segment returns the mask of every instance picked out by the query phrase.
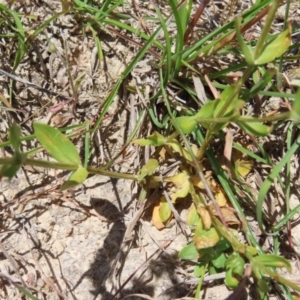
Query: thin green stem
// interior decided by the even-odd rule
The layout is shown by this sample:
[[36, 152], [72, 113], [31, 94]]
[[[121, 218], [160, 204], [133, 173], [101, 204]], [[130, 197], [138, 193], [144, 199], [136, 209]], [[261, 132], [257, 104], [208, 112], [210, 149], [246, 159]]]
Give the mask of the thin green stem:
[[286, 120], [290, 118], [291, 114], [290, 112], [284, 112], [286, 113], [281, 113], [277, 115], [270, 116], [266, 116], [258, 118], [254, 118], [244, 117], [243, 116], [238, 118], [237, 120], [239, 121], [246, 122], [272, 122], [282, 120]]
[[268, 13], [264, 26], [260, 35], [257, 42], [254, 53], [254, 60], [256, 60], [261, 55], [263, 48], [268, 36], [269, 32], [271, 26], [278, 8], [280, 4], [280, 0], [273, 0], [273, 2]]
[[[57, 162], [53, 162], [49, 161], [41, 160], [26, 158], [23, 163], [24, 166], [29, 165], [37, 167], [49, 168], [56, 169], [60, 169], [72, 171], [77, 170], [78, 166], [73, 164], [69, 164]], [[11, 158], [0, 158], [0, 164], [3, 165], [14, 165], [17, 163], [15, 158], [13, 157], [9, 157]]]
[[195, 117], [195, 121], [200, 124], [203, 123], [212, 122], [219, 123], [236, 122], [243, 122], [247, 123], [256, 122], [272, 122], [282, 120], [286, 120], [290, 118], [292, 113], [288, 112], [284, 112], [286, 113], [281, 113], [277, 115], [260, 117], [258, 118], [248, 117], [236, 115], [238, 116], [236, 117], [233, 116], [221, 118], [199, 118]]
[[96, 174], [106, 176], [112, 178], [121, 179], [125, 179], [137, 181], [137, 176], [132, 174], [121, 173], [105, 170], [101, 168], [89, 167], [88, 166], [87, 171], [92, 174]]
[[[239, 92], [244, 83], [249, 77], [252, 72], [253, 72], [254, 68], [253, 66], [248, 66], [243, 75], [240, 79], [235, 86], [233, 91], [226, 101], [226, 102], [217, 114], [216, 119], [220, 118], [224, 117], [223, 116], [226, 112], [228, 108]], [[215, 128], [218, 123], [217, 122], [213, 122], [207, 132], [203, 143], [200, 148], [199, 153], [199, 157], [198, 155], [199, 160], [202, 160], [204, 156], [205, 152], [208, 147], [213, 134]]]
[[294, 283], [291, 281], [282, 277], [276, 272], [271, 271], [270, 269], [261, 263], [256, 260], [252, 257], [248, 257], [247, 255], [247, 257], [251, 262], [251, 264], [255, 266], [260, 270], [267, 274], [272, 278], [284, 285], [293, 289], [298, 292], [300, 291], [300, 287], [298, 284]]
[[[223, 116], [232, 102], [238, 94], [240, 91], [243, 85], [249, 77], [253, 71], [254, 69], [254, 67], [252, 66], [248, 66], [243, 75], [236, 84], [232, 93], [218, 113], [216, 117], [217, 118], [223, 117]], [[213, 123], [211, 127], [212, 132], [213, 131], [216, 124]]]
[[[66, 170], [70, 171], [74, 171], [78, 169], [78, 165], [73, 164], [69, 164], [58, 162], [54, 162], [42, 160], [32, 159], [26, 158], [23, 164], [24, 165], [29, 165], [37, 167]], [[91, 167], [87, 167], [87, 171], [91, 174], [96, 174], [106, 176], [111, 178], [122, 179], [134, 180], [137, 181], [137, 176], [132, 174], [127, 174], [110, 171], [100, 168]], [[15, 158], [0, 158], [0, 164], [3, 165], [14, 165], [17, 163], [16, 162]], [[159, 178], [155, 178], [157, 179], [153, 181], [155, 181], [159, 182]]]

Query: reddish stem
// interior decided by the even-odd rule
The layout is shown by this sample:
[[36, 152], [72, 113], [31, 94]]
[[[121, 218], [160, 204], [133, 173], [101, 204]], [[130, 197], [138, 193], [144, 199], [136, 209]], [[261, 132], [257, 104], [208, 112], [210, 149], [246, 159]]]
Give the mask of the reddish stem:
[[204, 10], [206, 6], [210, 1], [211, 0], [202, 0], [199, 5], [197, 10], [192, 20], [189, 25], [187, 30], [185, 33], [184, 40], [184, 44], [187, 44], [189, 40], [190, 36], [193, 31], [193, 30], [197, 23]]

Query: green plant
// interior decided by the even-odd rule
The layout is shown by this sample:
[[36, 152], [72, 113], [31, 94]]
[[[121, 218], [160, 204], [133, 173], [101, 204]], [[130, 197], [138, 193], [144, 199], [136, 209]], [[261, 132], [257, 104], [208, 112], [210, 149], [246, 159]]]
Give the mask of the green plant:
[[[291, 157], [299, 148], [300, 138], [292, 142], [292, 128], [297, 128], [300, 117], [300, 93], [289, 94], [279, 91], [274, 81], [277, 63], [291, 47], [291, 27], [287, 24], [281, 33], [271, 35], [270, 30], [280, 1], [258, 1], [247, 11], [233, 21], [227, 23], [199, 39], [193, 39], [193, 29], [208, 1], [203, 1], [199, 6], [191, 22], [192, 1], [168, 1], [172, 12], [165, 18], [158, 5], [154, 5], [157, 15], [157, 29], [149, 35], [123, 22], [128, 17], [113, 11], [122, 5], [122, 1], [105, 1], [99, 9], [85, 1], [76, 0], [71, 3], [65, 2], [62, 14], [73, 13], [81, 22], [84, 33], [90, 31], [97, 47], [99, 61], [103, 61], [103, 54], [98, 32], [102, 30], [116, 34], [126, 41], [131, 40], [121, 31], [135, 34], [145, 42], [138, 44], [140, 50], [115, 83], [103, 106], [97, 121], [91, 127], [88, 122], [78, 125], [83, 130], [85, 144], [84, 159], [81, 158], [76, 147], [63, 132], [74, 128], [56, 129], [42, 123], [33, 123], [34, 135], [22, 138], [20, 127], [16, 125], [10, 127], [8, 141], [0, 145], [2, 147], [10, 145], [14, 150], [14, 156], [0, 159], [0, 175], [12, 178], [22, 165], [28, 165], [72, 171], [69, 179], [61, 186], [61, 190], [72, 188], [84, 182], [89, 174], [99, 174], [110, 177], [137, 181], [141, 188], [139, 201], [145, 201], [150, 190], [162, 185], [167, 193], [160, 195], [153, 212], [153, 223], [158, 228], [163, 228], [174, 214], [174, 205], [186, 198], [193, 200], [186, 221], [193, 233], [193, 240], [179, 252], [179, 258], [196, 262], [194, 271], [199, 280], [195, 297], [199, 297], [206, 271], [211, 274], [225, 270], [225, 284], [231, 288], [237, 288], [242, 278], [246, 276], [244, 270], [247, 263], [252, 267], [249, 276], [253, 276], [260, 299], [266, 298], [269, 280], [277, 281], [287, 299], [291, 299], [290, 289], [300, 291], [300, 286], [276, 274], [275, 268], [285, 268], [291, 272], [290, 263], [279, 255], [278, 246], [279, 242], [278, 233], [299, 210], [299, 205], [291, 211], [287, 202], [287, 215], [269, 230], [264, 225], [265, 213], [263, 203], [271, 185], [276, 178], [289, 199], [290, 193], [289, 180], [284, 183], [280, 177], [281, 170], [286, 166], [288, 180], [290, 173], [288, 163]], [[122, 151], [132, 142], [143, 147], [152, 146], [156, 150], [152, 158], [133, 175], [108, 170], [120, 155], [121, 151], [100, 169], [88, 165], [91, 150], [90, 135], [96, 132], [122, 84], [147, 52], [159, 61], [151, 62], [159, 77], [159, 88], [153, 92], [149, 104], [142, 109], [137, 122]], [[237, 164], [232, 165], [232, 174], [225, 173], [218, 154], [212, 147], [214, 139], [225, 140], [224, 130], [232, 127], [237, 128], [243, 137], [250, 136], [259, 149], [259, 153], [252, 153], [243, 143], [233, 142], [233, 147], [247, 157], [269, 166], [272, 170], [263, 183], [256, 201], [251, 189], [246, 185]], [[186, 105], [175, 102], [167, 92], [167, 86], [175, 85], [195, 100], [197, 96], [191, 85], [193, 75], [206, 79], [207, 85], [214, 86], [214, 98], [194, 109]], [[265, 116], [246, 114], [249, 102], [257, 95], [275, 96], [294, 100], [291, 111]], [[287, 152], [275, 167], [260, 143], [260, 138], [268, 135], [281, 124], [290, 121], [287, 139]], [[22, 46], [16, 54], [14, 65], [15, 69], [26, 52], [28, 45], [57, 15], [53, 16], [26, 39], [24, 31], [18, 15], [4, 7], [0, 6], [10, 24], [12, 18], [17, 26], [14, 36]], [[240, 194], [246, 194], [245, 199], [249, 209], [255, 210], [259, 229], [266, 234], [273, 234], [275, 249], [274, 253], [265, 253], [255, 238], [240, 202]], [[203, 75], [203, 70], [199, 69], [196, 61], [208, 59], [213, 56], [220, 57], [230, 53], [237, 56], [241, 62], [230, 65], [226, 68]], [[266, 20], [258, 40], [250, 43], [245, 41], [242, 34], [265, 16]], [[157, 130], [147, 137], [140, 138], [135, 135], [148, 114]], [[158, 165], [169, 166], [169, 162], [176, 160], [181, 163], [173, 176], [158, 176]], [[35, 138], [41, 143], [41, 148], [25, 153], [20, 152], [21, 141]], [[48, 161], [32, 158], [39, 149], [43, 149], [56, 161]], [[164, 101], [163, 118], [159, 118], [155, 112], [157, 99]], [[240, 242], [233, 227], [242, 226], [247, 243]], [[237, 81], [228, 83], [231, 73], [242, 71]], [[176, 35], [172, 35], [168, 27], [174, 21], [176, 25]], [[126, 86], [130, 92], [139, 94], [139, 87]], [[164, 34], [165, 43], [158, 40], [159, 34]], [[75, 95], [78, 88], [75, 83], [72, 90]], [[236, 42], [234, 50], [232, 42]], [[80, 77], [76, 82], [80, 84]]]

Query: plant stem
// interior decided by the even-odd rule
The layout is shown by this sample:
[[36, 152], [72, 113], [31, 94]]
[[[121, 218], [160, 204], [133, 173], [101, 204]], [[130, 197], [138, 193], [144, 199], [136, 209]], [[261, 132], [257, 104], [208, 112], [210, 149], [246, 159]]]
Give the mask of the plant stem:
[[300, 286], [290, 280], [286, 279], [281, 276], [276, 272], [274, 272], [264, 265], [256, 260], [256, 259], [247, 255], [246, 255], [249, 260], [251, 263], [251, 265], [253, 265], [257, 267], [260, 271], [262, 271], [267, 274], [273, 279], [274, 279], [282, 284], [299, 292], [300, 290]]
[[[78, 165], [55, 162], [26, 158], [23, 164], [24, 166], [28, 165], [32, 166], [39, 167], [54, 169], [58, 169], [70, 171], [74, 171], [78, 169]], [[121, 179], [125, 179], [129, 180], [138, 181], [138, 176], [133, 174], [120, 173], [106, 170], [107, 169], [92, 167], [87, 167], [88, 173], [98, 175], [106, 176], [112, 178]], [[13, 156], [8, 158], [0, 158], [0, 165], [17, 165], [19, 164]], [[149, 186], [155, 186], [162, 181], [159, 176], [151, 176], [149, 183]], [[170, 182], [171, 178], [166, 176], [162, 178], [164, 182]]]
[[[78, 165], [62, 163], [61, 162], [57, 162], [41, 160], [26, 158], [26, 159], [23, 164], [24, 165], [30, 165], [32, 166], [45, 168], [60, 169], [65, 170], [74, 171], [78, 169]], [[1, 160], [0, 158], [0, 162], [1, 164]]]
[[258, 59], [262, 52], [262, 50], [267, 39], [269, 31], [273, 21], [275, 15], [279, 5], [280, 5], [280, 0], [273, 0], [273, 2], [271, 6], [266, 19], [265, 24], [257, 42], [256, 47], [254, 53], [254, 60]]
[[[216, 117], [217, 118], [222, 118], [223, 116], [226, 112], [231, 103], [239, 92], [241, 88], [244, 83], [249, 77], [255, 68], [252, 66], [248, 66], [243, 75], [236, 84], [232, 93], [228, 98], [223, 106], [218, 113]], [[200, 148], [198, 158], [201, 161], [203, 158], [206, 150], [208, 146], [213, 135], [214, 131], [215, 128], [218, 123], [217, 122], [213, 122], [207, 132], [203, 143]]]
[[[29, 165], [37, 167], [66, 170], [70, 171], [74, 171], [78, 169], [78, 165], [72, 164], [68, 164], [59, 162], [55, 162], [40, 160], [26, 158], [23, 164], [24, 165]], [[132, 174], [128, 174], [115, 172], [106, 170], [101, 168], [89, 167], [87, 167], [87, 170], [90, 174], [94, 174], [106, 176], [111, 178], [122, 179], [134, 180], [137, 181], [137, 176]], [[13, 165], [17, 164], [15, 158], [11, 157], [9, 158], [0, 158], [0, 164], [3, 165]], [[157, 178], [152, 181], [156, 182], [159, 182], [159, 178], [157, 176]]]
[[89, 167], [88, 166], [87, 170], [89, 173], [94, 174], [106, 176], [112, 178], [121, 179], [125, 179], [137, 181], [137, 176], [132, 174], [120, 173], [106, 170], [101, 168]]
[[271, 122], [275, 121], [286, 120], [290, 118], [291, 114], [290, 112], [284, 112], [286, 113], [281, 113], [277, 115], [269, 116], [260, 117], [256, 119], [248, 117], [244, 117], [242, 116], [235, 120], [235, 121], [250, 122]]

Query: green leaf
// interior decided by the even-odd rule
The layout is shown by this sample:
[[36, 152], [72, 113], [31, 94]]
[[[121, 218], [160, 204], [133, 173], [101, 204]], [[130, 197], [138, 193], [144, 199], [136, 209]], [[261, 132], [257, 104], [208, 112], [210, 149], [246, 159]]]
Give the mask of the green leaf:
[[[191, 11], [192, 7], [192, 0], [187, 0], [182, 2], [178, 1], [178, 3], [181, 3], [180, 7], [178, 8], [178, 12], [179, 16], [180, 24], [177, 23], [177, 26], [181, 26], [182, 30], [183, 34], [184, 33], [187, 27], [187, 25], [189, 21]], [[181, 38], [183, 38], [182, 36]]]
[[[245, 92], [243, 95], [244, 99], [249, 99], [256, 95], [261, 91], [269, 84], [270, 84], [272, 79], [276, 73], [276, 69], [274, 68], [270, 69], [267, 69], [263, 75], [262, 77], [258, 77], [258, 80], [255, 85], [252, 86], [250, 90]], [[257, 70], [258, 71], [253, 74], [258, 74], [260, 75], [259, 71]]]
[[[239, 110], [243, 107], [244, 103], [244, 101], [235, 97], [226, 108], [225, 112], [220, 117], [224, 118], [228, 118], [232, 119], [237, 117], [239, 114]], [[223, 107], [228, 104], [226, 104], [229, 97], [230, 97], [234, 90], [234, 86], [229, 86], [222, 92], [220, 100], [215, 100], [216, 102], [215, 108], [213, 114], [213, 118], [217, 118], [221, 110], [222, 111], [223, 111]], [[225, 122], [218, 122], [214, 127], [214, 132], [219, 132], [222, 128], [226, 127], [229, 122], [229, 121]]]
[[263, 209], [264, 205], [263, 204], [266, 198], [266, 196], [271, 186], [275, 180], [278, 175], [282, 172], [282, 170], [285, 166], [285, 165], [289, 164], [291, 159], [295, 152], [299, 150], [300, 144], [300, 136], [298, 136], [297, 139], [294, 144], [290, 147], [282, 158], [272, 169], [272, 170], [268, 175], [264, 182], [261, 184], [259, 192], [257, 199], [256, 210], [256, 218], [259, 227], [262, 232], [265, 233], [265, 231], [263, 225]]
[[198, 235], [197, 235], [195, 230], [195, 236], [194, 234], [193, 240], [197, 249], [199, 250], [213, 247], [217, 244], [220, 239], [220, 237], [218, 233], [215, 228], [211, 228], [211, 229], [203, 231]]
[[76, 79], [74, 89], [75, 93], [77, 93], [80, 86], [82, 82], [85, 78], [86, 74], [81, 75], [79, 78]]
[[190, 209], [189, 208], [188, 214], [186, 220], [187, 224], [193, 231], [197, 225], [200, 219], [199, 215], [194, 204], [193, 203]]
[[277, 255], [269, 254], [263, 254], [256, 257], [255, 256], [255, 260], [261, 263], [266, 266], [270, 267], [281, 268], [286, 268], [290, 273], [292, 270], [291, 265], [289, 261], [282, 257]]
[[76, 165], [80, 165], [81, 161], [78, 152], [76, 148], [70, 140], [58, 130], [52, 127], [45, 124], [39, 123], [35, 123], [33, 124], [36, 136], [39, 141], [45, 149], [53, 158], [62, 163], [72, 164]]
[[183, 116], [176, 118], [176, 121], [178, 125], [182, 130], [183, 133], [186, 134], [190, 134], [195, 128], [197, 124], [197, 123], [194, 116]]
[[14, 159], [13, 163], [7, 164], [8, 165], [3, 165], [0, 170], [0, 175], [4, 177], [8, 177], [10, 181], [13, 177], [14, 177], [26, 159], [26, 154], [20, 152], [20, 147], [21, 141], [20, 136], [21, 138], [21, 131], [20, 127], [16, 124], [13, 124], [9, 129], [9, 139], [15, 152], [13, 158]]
[[223, 237], [221, 237], [219, 242], [218, 243], [215, 248], [217, 252], [222, 252], [231, 248], [231, 245], [229, 241]]
[[252, 246], [247, 246], [246, 249], [246, 255], [250, 256], [254, 256], [257, 255], [258, 252], [256, 248]]
[[187, 150], [183, 148], [181, 142], [178, 140], [174, 139], [168, 142], [167, 141], [167, 145], [173, 149], [176, 152], [180, 153], [180, 155], [186, 159], [191, 162], [192, 160], [192, 158], [190, 154]]
[[186, 1], [182, 1], [180, 7], [178, 7], [179, 1], [175, 0], [169, 0], [168, 3], [172, 9], [173, 14], [170, 15], [175, 18], [175, 22], [177, 26], [177, 30], [175, 47], [175, 51], [174, 53], [176, 54], [175, 59], [173, 73], [173, 78], [176, 78], [178, 74], [179, 70], [182, 65], [182, 57], [184, 45], [184, 36], [186, 28], [186, 25], [189, 19], [189, 13], [191, 9], [191, 5], [192, 1], [190, 0]]
[[241, 26], [241, 22], [242, 18], [241, 17], [237, 17], [235, 21], [235, 26], [237, 39], [241, 48], [243, 54], [247, 63], [250, 65], [254, 65], [254, 54], [252, 48], [246, 44], [241, 34], [240, 30]]
[[169, 180], [175, 185], [176, 189], [175, 193], [171, 196], [173, 204], [176, 200], [178, 198], [183, 198], [187, 196], [190, 190], [191, 186], [191, 184], [189, 180], [189, 175], [184, 172], [180, 173], [179, 173], [170, 178]]
[[213, 118], [213, 115], [215, 107], [217, 103], [216, 102], [217, 100], [213, 101], [210, 101], [204, 104], [197, 114], [196, 113], [195, 118], [196, 122], [200, 123], [204, 128], [208, 129], [210, 126], [211, 122], [206, 122], [202, 120], [205, 119]]
[[209, 264], [209, 266], [208, 270], [210, 275], [217, 274], [218, 272], [217, 268], [215, 268], [213, 264]]
[[[222, 92], [220, 96], [220, 102], [225, 103], [230, 96], [231, 96], [235, 89], [235, 87], [233, 86], [227, 86]], [[214, 112], [214, 116], [215, 116], [219, 113], [215, 111]], [[235, 97], [235, 100], [237, 100], [237, 94]]]
[[12, 164], [10, 165], [2, 165], [1, 169], [0, 170], [0, 178], [3, 177], [8, 177], [10, 181], [13, 177], [14, 177], [20, 168], [21, 168], [22, 164], [16, 164], [12, 165]]
[[12, 162], [9, 164], [2, 165], [0, 168], [0, 178], [3, 177], [8, 177], [10, 181], [13, 177], [14, 177], [23, 164], [26, 159], [27, 155], [28, 154], [22, 153], [19, 151], [20, 152], [16, 152], [13, 157], [13, 162]]
[[194, 269], [194, 273], [195, 277], [196, 277], [200, 278], [199, 277], [204, 275], [205, 274], [206, 266], [202, 264], [199, 264], [195, 265]]
[[21, 130], [20, 126], [14, 123], [9, 129], [9, 138], [10, 142], [12, 145], [14, 149], [15, 153], [20, 153], [20, 149], [21, 141], [20, 136], [21, 138]]
[[223, 253], [218, 253], [218, 255], [211, 260], [211, 262], [215, 268], [220, 269], [220, 268], [224, 268], [225, 266], [226, 259], [227, 259], [225, 254]]
[[63, 191], [74, 187], [79, 184], [83, 183], [86, 179], [88, 175], [88, 173], [86, 169], [84, 167], [80, 166], [79, 167], [79, 168], [71, 174], [71, 175], [68, 180], [61, 186], [60, 191]]
[[299, 88], [296, 94], [295, 100], [294, 100], [292, 109], [291, 118], [297, 121], [299, 121], [300, 119], [300, 88]]
[[197, 236], [201, 235], [204, 230], [204, 226], [202, 220], [200, 219], [195, 230], [194, 235], [199, 235]]
[[225, 264], [226, 267], [226, 271], [225, 282], [227, 286], [233, 288], [237, 287], [243, 275], [244, 270], [245, 262], [239, 254], [235, 253], [233, 253], [227, 260]]
[[167, 201], [163, 198], [162, 197], [159, 207], [159, 216], [162, 222], [164, 222], [168, 221], [172, 214], [172, 212], [170, 206]]
[[[228, 118], [236, 118], [239, 114], [239, 109], [244, 106], [244, 101], [236, 97], [231, 101], [229, 106], [227, 106], [225, 111], [223, 112], [222, 116], [218, 116], [221, 110], [222, 112], [225, 105], [228, 99], [234, 91], [234, 87], [228, 86], [222, 93], [220, 97], [222, 99], [217, 99], [213, 101], [207, 102], [194, 117], [196, 122], [200, 123], [204, 128], [209, 129], [211, 126], [211, 124], [214, 124], [214, 132], [217, 132], [227, 125], [229, 122]], [[226, 121], [216, 119], [216, 117], [227, 118]]]
[[180, 259], [189, 260], [195, 260], [198, 256], [199, 255], [197, 250], [194, 244], [195, 243], [191, 243], [187, 245], [179, 252], [179, 254], [178, 255]]
[[269, 285], [264, 278], [260, 278], [258, 281], [258, 287], [261, 292], [266, 293], [269, 291]]
[[237, 287], [239, 284], [240, 280], [239, 280], [235, 277], [232, 275], [232, 270], [230, 269], [229, 268], [226, 272], [225, 279], [225, 283], [228, 287], [233, 289]]
[[285, 53], [291, 44], [291, 36], [290, 31], [291, 30], [287, 29], [281, 33], [273, 40], [266, 45], [262, 51], [261, 55], [255, 60], [255, 65], [260, 65], [265, 64], [271, 62]]
[[165, 144], [167, 140], [166, 138], [157, 132], [153, 132], [155, 133], [149, 136], [145, 139], [139, 139], [133, 140], [133, 143], [135, 143], [141, 146], [146, 146], [150, 145], [155, 146], [161, 146]]
[[[229, 86], [225, 88], [220, 97], [222, 98], [218, 101], [216, 99], [217, 103], [217, 104], [214, 109], [213, 113], [213, 117], [217, 117], [219, 113], [226, 103], [228, 99], [229, 98], [230, 98], [235, 89], [234, 86]], [[233, 115], [243, 106], [245, 102], [242, 100], [238, 99], [237, 94], [232, 101], [231, 101], [229, 106], [227, 106], [226, 110], [222, 116], [220, 117], [229, 117]]]
[[155, 159], [149, 159], [148, 163], [142, 167], [139, 171], [137, 178], [140, 183], [146, 176], [148, 176], [152, 175], [155, 170], [158, 166], [158, 161]]
[[[273, 127], [274, 126], [268, 126], [263, 124], [259, 122], [253, 122], [251, 121], [256, 119], [255, 118], [247, 117], [247, 120], [243, 121], [243, 117], [240, 117], [236, 123], [237, 125], [247, 133], [251, 135], [257, 136], [261, 136], [262, 137], [267, 135], [272, 131]], [[250, 119], [252, 119], [250, 121], [246, 121]]]
[[40, 300], [29, 292], [31, 291], [29, 291], [22, 286], [18, 285], [15, 285], [18, 290], [30, 299], [33, 300]]
[[245, 262], [242, 257], [238, 254], [236, 253], [234, 253], [227, 259], [226, 264], [226, 269], [230, 269], [232, 270], [232, 274], [239, 275], [237, 276], [241, 276], [243, 275]]

